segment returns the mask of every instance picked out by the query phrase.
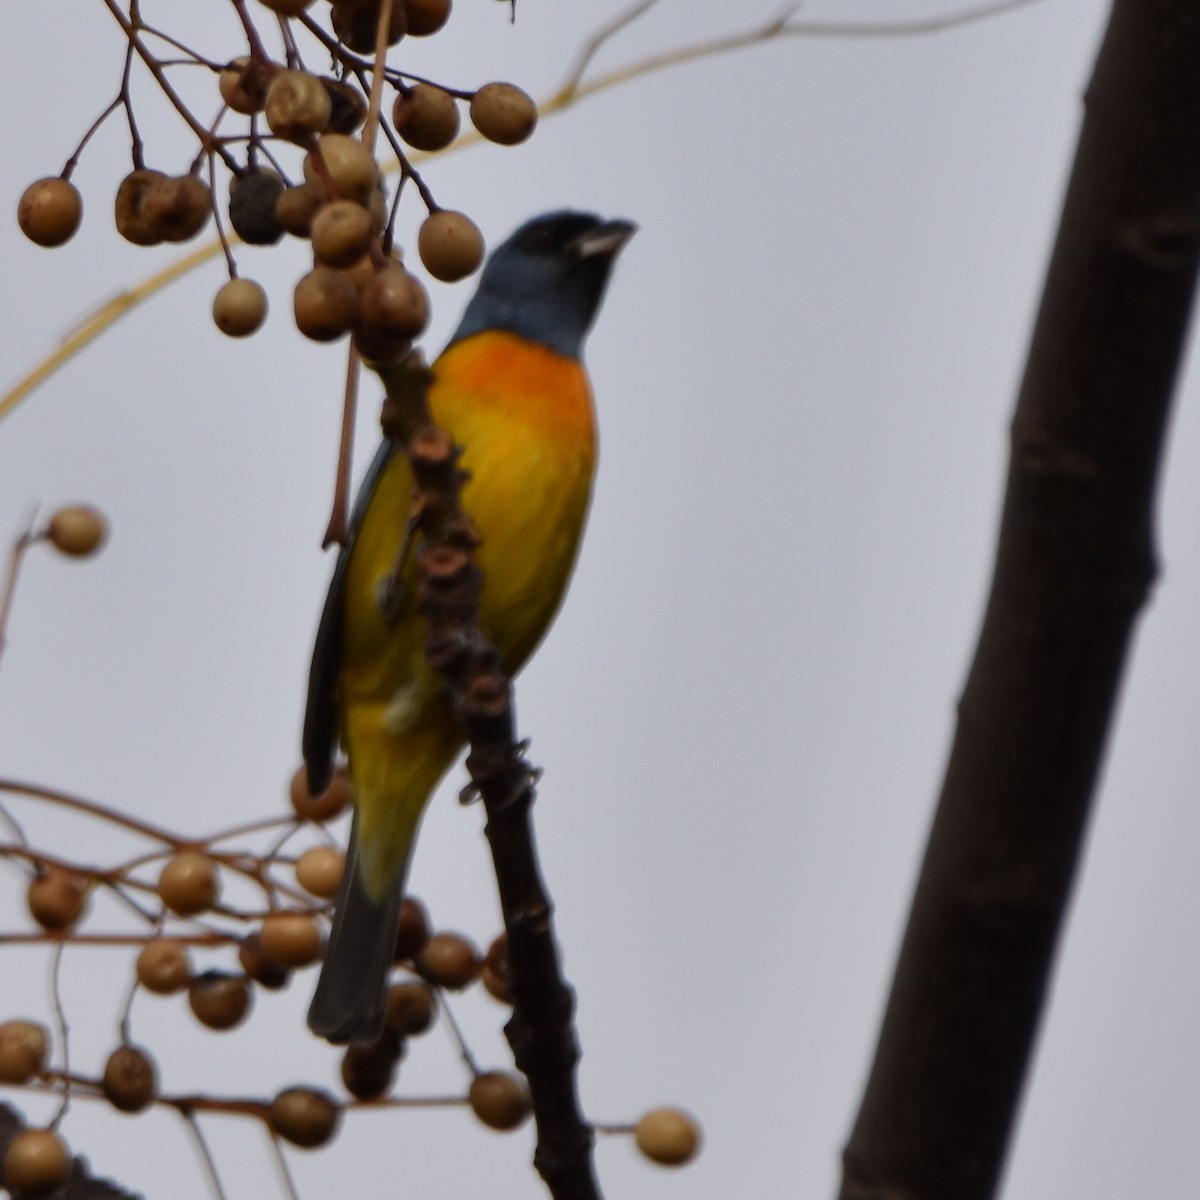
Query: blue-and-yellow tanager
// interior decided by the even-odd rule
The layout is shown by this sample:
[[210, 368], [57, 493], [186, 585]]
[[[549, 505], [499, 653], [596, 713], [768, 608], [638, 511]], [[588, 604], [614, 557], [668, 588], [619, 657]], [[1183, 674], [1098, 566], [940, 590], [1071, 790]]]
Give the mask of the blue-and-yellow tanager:
[[[491, 255], [460, 325], [433, 367], [428, 402], [431, 418], [463, 448], [462, 465], [469, 474], [461, 501], [482, 539], [475, 556], [484, 573], [479, 625], [500, 651], [505, 672], [517, 672], [541, 640], [560, 605], [575, 563], [591, 495], [597, 447], [593, 403], [580, 353], [605, 291], [615, 256], [636, 229], [630, 222], [559, 211], [529, 221]], [[403, 568], [400, 605], [380, 603], [407, 537], [413, 477], [403, 452], [386, 440], [373, 461], [356, 502], [349, 541], [339, 556], [315, 643], [304, 732], [304, 752], [311, 790], [317, 795], [327, 786], [338, 741], [348, 756], [355, 810], [347, 861], [325, 958], [308, 1019], [312, 1030], [334, 1042], [371, 1041], [380, 1036], [403, 887], [418, 823], [432, 793], [463, 745], [443, 680], [424, 660], [425, 622], [416, 610], [417, 572], [411, 553]]]

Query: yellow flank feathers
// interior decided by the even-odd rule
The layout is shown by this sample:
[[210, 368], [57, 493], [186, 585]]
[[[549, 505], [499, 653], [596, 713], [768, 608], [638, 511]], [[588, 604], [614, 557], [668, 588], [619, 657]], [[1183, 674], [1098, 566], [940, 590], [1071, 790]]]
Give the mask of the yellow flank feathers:
[[[517, 672], [541, 640], [558, 609], [573, 568], [590, 497], [596, 452], [595, 424], [589, 386], [581, 363], [503, 332], [486, 331], [454, 343], [435, 363], [429, 402], [432, 419], [465, 448], [462, 464], [471, 475], [461, 498], [482, 539], [476, 558], [485, 575], [479, 620], [484, 633], [499, 647], [506, 673]], [[441, 679], [424, 661], [425, 622], [416, 611], [417, 572], [412, 554], [404, 565], [402, 605], [390, 622], [377, 604], [380, 589], [394, 570], [404, 545], [413, 483], [405, 456], [396, 453], [381, 476], [351, 551], [345, 588], [344, 651], [339, 690], [342, 736], [353, 770], [362, 879], [372, 900], [382, 901], [402, 873], [428, 797], [458, 753], [463, 741]]]

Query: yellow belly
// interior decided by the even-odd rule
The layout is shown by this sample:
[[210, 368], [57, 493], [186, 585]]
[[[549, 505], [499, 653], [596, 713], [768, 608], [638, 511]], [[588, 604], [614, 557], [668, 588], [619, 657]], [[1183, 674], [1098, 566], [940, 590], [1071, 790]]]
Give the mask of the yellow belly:
[[[503, 333], [482, 333], [453, 346], [436, 362], [429, 397], [431, 416], [464, 450], [462, 461], [470, 476], [461, 498], [482, 539], [476, 558], [485, 575], [480, 612], [481, 628], [500, 650], [507, 673], [517, 672], [538, 644], [557, 611], [572, 572], [590, 497], [596, 449], [591, 396], [581, 364]], [[456, 756], [462, 741], [440, 677], [424, 662], [425, 622], [415, 610], [417, 579], [411, 553], [404, 570], [404, 602], [396, 619], [386, 621], [376, 602], [382, 582], [391, 574], [404, 539], [412, 488], [411, 473], [402, 454], [395, 455], [382, 476], [356, 536], [346, 576], [344, 655], [338, 706], [359, 810], [360, 864], [369, 892], [383, 896], [404, 866], [427, 797]]]

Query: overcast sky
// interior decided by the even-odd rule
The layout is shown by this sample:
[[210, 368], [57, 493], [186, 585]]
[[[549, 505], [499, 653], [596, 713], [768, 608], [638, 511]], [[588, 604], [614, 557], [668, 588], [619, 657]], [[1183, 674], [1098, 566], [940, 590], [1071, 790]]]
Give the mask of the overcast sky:
[[[917, 39], [784, 39], [637, 80], [546, 121], [524, 148], [478, 147], [427, 167], [439, 203], [471, 212], [493, 245], [530, 214], [568, 204], [638, 221], [588, 349], [604, 447], [589, 533], [563, 617], [518, 686], [519, 726], [545, 770], [537, 808], [539, 842], [579, 1003], [584, 1108], [597, 1120], [624, 1121], [661, 1102], [686, 1106], [705, 1124], [705, 1154], [682, 1174], [646, 1165], [624, 1140], [603, 1140], [596, 1159], [609, 1197], [830, 1196], [873, 1042], [990, 572], [1010, 413], [1106, 6], [1088, 0], [1047, 0], [996, 20]], [[223, 339], [207, 318], [222, 267], [211, 262], [120, 323], [0, 424], [0, 532], [16, 530], [29, 503], [95, 502], [112, 518], [110, 545], [86, 564], [38, 551], [26, 560], [0, 672], [0, 774], [76, 791], [195, 835], [281, 810], [296, 761], [308, 655], [331, 561], [318, 550], [329, 503], [344, 367], [343, 349], [305, 343], [290, 326], [290, 290], [307, 250], [296, 241], [239, 254], [242, 272], [265, 282], [274, 311], [265, 331], [245, 343]], [[1004, 1193], [1011, 1200], [1181, 1194], [1200, 1176], [1198, 962], [1194, 947], [1200, 557], [1194, 533], [1200, 490], [1196, 371], [1183, 375], [1161, 510], [1162, 581], [1143, 620]], [[10, 213], [26, 181], [55, 172], [118, 85], [123, 43], [103, 4], [71, 0], [6, 13], [4, 173]], [[529, 1130], [501, 1139], [456, 1110], [356, 1115], [328, 1151], [290, 1156], [301, 1194], [540, 1196]], [[43, 252], [0, 224], [2, 384], [14, 380], [96, 305], [179, 254], [130, 248], [112, 232], [110, 198], [129, 158], [119, 121], [95, 139], [75, 177], [86, 199], [85, 226], [65, 250]], [[292, 1081], [336, 1086], [338, 1055], [304, 1032], [310, 972], [229, 1035], [198, 1029], [180, 1001], [138, 998], [132, 1030], [159, 1058], [165, 1088], [267, 1095]], [[396, 56], [402, 67], [465, 88], [499, 77], [548, 95], [609, 3], [521, 0], [514, 27], [504, 5], [461, 0], [445, 32]], [[440, 925], [490, 940], [498, 915], [478, 809], [457, 806], [458, 767], [427, 816], [410, 881]], [[209, 1196], [184, 1130], [169, 1112], [133, 1120], [80, 1100], [62, 1130], [97, 1169], [153, 1196]], [[74, 1066], [95, 1070], [113, 1045], [131, 954], [69, 951], [63, 969]], [[667, 0], [601, 54], [596, 70], [767, 20], [774, 5]], [[231, 1198], [278, 1194], [262, 1132], [243, 1121], [205, 1122]], [[26, 805], [18, 810], [32, 838], [102, 864], [127, 851], [95, 827]], [[446, 1093], [465, 1086], [450, 1040], [440, 1030], [410, 1049], [400, 1094]], [[150, 164], [183, 171], [195, 149], [135, 71]], [[4, 952], [2, 1014], [45, 1016], [43, 953]], [[505, 1062], [499, 1007], [472, 995], [456, 1008], [484, 1065]], [[244, 52], [229, 5], [186, 15], [193, 42], [217, 60]], [[937, 5], [811, 2], [802, 13], [812, 21], [929, 16]], [[433, 353], [450, 333], [470, 290], [434, 285]], [[27, 929], [18, 875], [4, 872], [0, 928]], [[365, 387], [357, 469], [374, 446], [377, 390]], [[181, 6], [144, 0], [145, 19], [166, 24]], [[421, 217], [411, 200], [402, 210], [402, 238]]]

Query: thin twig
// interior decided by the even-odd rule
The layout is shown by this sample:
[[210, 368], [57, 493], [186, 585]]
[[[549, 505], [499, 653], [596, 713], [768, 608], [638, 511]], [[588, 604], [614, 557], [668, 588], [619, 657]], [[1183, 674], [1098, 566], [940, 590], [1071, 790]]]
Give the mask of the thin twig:
[[0, 659], [7, 645], [7, 628], [14, 598], [18, 575], [24, 555], [29, 546], [38, 540], [35, 528], [37, 505], [32, 504], [20, 530], [14, 539], [10, 552], [9, 561], [0, 596]]
[[204, 1137], [192, 1107], [176, 1106], [188, 1129], [192, 1136], [206, 1169], [208, 1177], [218, 1200], [227, 1200], [217, 1169], [215, 1161]]

